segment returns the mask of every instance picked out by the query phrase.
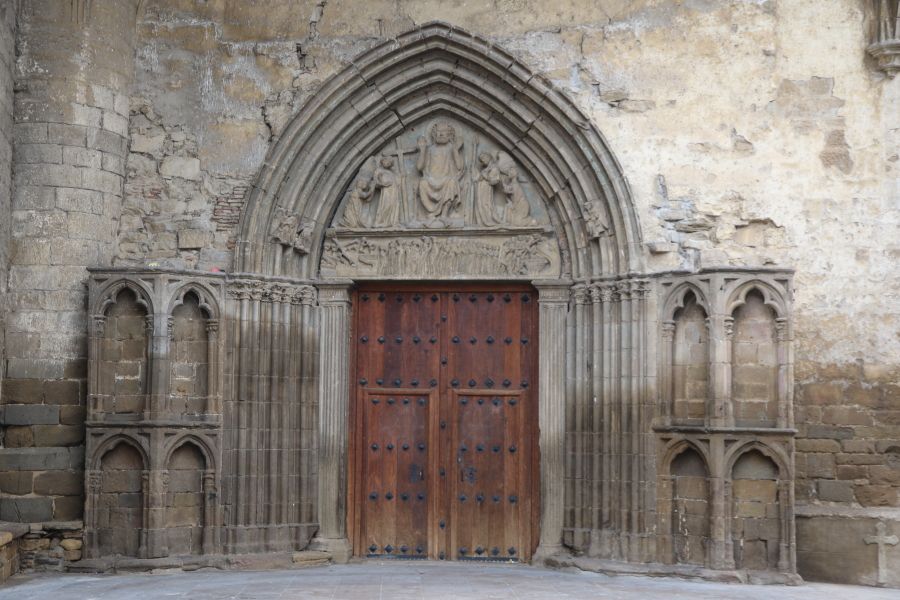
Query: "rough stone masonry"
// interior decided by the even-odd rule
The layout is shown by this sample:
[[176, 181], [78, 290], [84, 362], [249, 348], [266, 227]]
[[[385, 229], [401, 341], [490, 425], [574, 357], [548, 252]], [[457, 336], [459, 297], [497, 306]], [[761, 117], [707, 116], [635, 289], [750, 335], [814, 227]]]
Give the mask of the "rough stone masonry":
[[[349, 370], [350, 280], [405, 278], [382, 258], [401, 246], [436, 252], [433, 279], [507, 279], [533, 283], [542, 298], [542, 353], [540, 426], [542, 505], [539, 557], [599, 570], [625, 561], [690, 574], [731, 573], [739, 580], [782, 577], [900, 587], [900, 478], [900, 77], [900, 37], [897, 0], [566, 0], [413, 1], [409, 0], [5, 0], [0, 5], [0, 508], [6, 564], [32, 568], [109, 568], [121, 560], [224, 564], [220, 556], [319, 549], [346, 559]], [[395, 193], [414, 211], [416, 142], [441, 118], [464, 139], [459, 197], [520, 204], [534, 223], [451, 221], [423, 225], [341, 227], [356, 185], [376, 203]], [[445, 260], [440, 248], [459, 246], [463, 239], [476, 258]], [[469, 152], [477, 143], [490, 150], [479, 176]], [[395, 158], [388, 180], [373, 176], [385, 154]]]

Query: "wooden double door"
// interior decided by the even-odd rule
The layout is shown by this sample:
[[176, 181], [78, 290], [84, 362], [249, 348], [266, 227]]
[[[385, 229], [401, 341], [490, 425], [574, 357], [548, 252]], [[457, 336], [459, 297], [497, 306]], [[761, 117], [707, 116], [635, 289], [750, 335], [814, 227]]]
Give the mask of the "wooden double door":
[[355, 555], [384, 558], [502, 561], [529, 561], [537, 541], [539, 466], [537, 440], [537, 294], [532, 288], [518, 285], [483, 285], [461, 287], [421, 286], [365, 286], [355, 292], [352, 438], [351, 449], [350, 521]]

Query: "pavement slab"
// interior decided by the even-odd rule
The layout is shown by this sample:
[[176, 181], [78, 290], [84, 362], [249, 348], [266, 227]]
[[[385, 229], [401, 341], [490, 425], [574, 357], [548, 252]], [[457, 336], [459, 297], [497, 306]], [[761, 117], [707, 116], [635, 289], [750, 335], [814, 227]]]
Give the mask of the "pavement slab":
[[80, 600], [145, 600], [168, 599], [216, 600], [370, 600], [501, 600], [585, 599], [598, 600], [682, 600], [730, 599], [734, 600], [900, 600], [900, 590], [818, 583], [807, 583], [799, 586], [726, 584], [666, 577], [611, 576], [572, 569], [554, 570], [520, 565], [488, 565], [368, 561], [363, 563], [273, 571], [224, 571], [211, 569], [189, 572], [174, 570], [156, 573], [104, 575], [67, 574], [14, 575], [0, 590], [0, 600], [19, 600], [63, 597]]

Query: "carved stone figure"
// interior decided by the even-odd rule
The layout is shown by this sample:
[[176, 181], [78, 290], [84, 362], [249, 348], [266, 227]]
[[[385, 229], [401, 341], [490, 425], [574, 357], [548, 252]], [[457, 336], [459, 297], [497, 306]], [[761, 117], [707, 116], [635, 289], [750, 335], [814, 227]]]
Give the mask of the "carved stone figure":
[[530, 273], [541, 273], [551, 266], [552, 261], [545, 247], [545, 239], [540, 235], [517, 236], [506, 241], [501, 248], [499, 260], [509, 275], [524, 275]]
[[500, 181], [503, 192], [507, 199], [500, 211], [500, 222], [505, 225], [515, 227], [524, 227], [536, 225], [536, 221], [530, 215], [531, 209], [518, 178], [518, 170], [510, 156], [503, 152], [498, 152], [497, 164], [501, 175]]
[[589, 234], [592, 239], [598, 238], [608, 231], [608, 225], [605, 219], [599, 202], [595, 200], [584, 202], [585, 221]]
[[284, 245], [292, 245], [294, 236], [299, 228], [299, 216], [295, 214], [290, 214], [283, 218], [273, 234], [273, 238], [280, 243]]
[[400, 224], [401, 202], [401, 190], [396, 172], [394, 170], [394, 159], [389, 156], [382, 156], [379, 166], [375, 171], [373, 179], [374, 186], [379, 190], [379, 197], [374, 222], [374, 228], [397, 228]]
[[444, 218], [444, 225], [459, 209], [461, 202], [460, 186], [459, 181], [465, 167], [461, 151], [463, 143], [462, 139], [457, 137], [454, 127], [445, 122], [438, 122], [433, 125], [430, 131], [431, 144], [422, 136], [417, 141], [419, 153], [415, 166], [422, 175], [418, 188], [419, 201], [426, 217], [432, 222]]
[[314, 228], [314, 224], [310, 222], [301, 223], [299, 215], [293, 214], [287, 214], [282, 210], [282, 220], [273, 234], [273, 239], [283, 245], [288, 246], [293, 248], [302, 254], [308, 254], [311, 246], [311, 239]]
[[367, 207], [369, 202], [373, 196], [375, 188], [374, 183], [371, 178], [361, 174], [357, 179], [345, 205], [340, 225], [349, 228], [368, 228], [371, 223], [368, 215]]
[[494, 196], [496, 187], [500, 182], [501, 176], [494, 157], [488, 152], [483, 152], [478, 156], [479, 168], [476, 179], [474, 219], [476, 225], [490, 227], [498, 224]]

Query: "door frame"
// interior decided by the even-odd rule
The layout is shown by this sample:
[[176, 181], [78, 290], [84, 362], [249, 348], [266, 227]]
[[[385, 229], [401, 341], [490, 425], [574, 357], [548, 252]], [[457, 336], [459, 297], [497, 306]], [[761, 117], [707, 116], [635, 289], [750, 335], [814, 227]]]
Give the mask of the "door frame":
[[[313, 283], [318, 292], [317, 322], [318, 338], [318, 468], [316, 501], [318, 529], [308, 548], [328, 553], [334, 562], [346, 562], [352, 554], [349, 536], [355, 535], [351, 509], [355, 498], [348, 496], [351, 482], [349, 462], [354, 453], [350, 445], [351, 392], [350, 375], [354, 372], [350, 365], [355, 354], [351, 347], [352, 323], [350, 294], [357, 282], [347, 279], [325, 279]], [[532, 556], [531, 564], [542, 564], [552, 557], [563, 553], [563, 531], [565, 507], [565, 434], [566, 356], [573, 282], [564, 278], [530, 281], [538, 293], [538, 408], [538, 427], [540, 463], [539, 530], [534, 532], [539, 540], [537, 549]], [[522, 283], [526, 280], [499, 280], [469, 282], [472, 286]], [[382, 285], [421, 285], [425, 282], [380, 281]], [[443, 281], [430, 284], [439, 287], [465, 283]]]
[[[531, 292], [540, 298], [540, 290], [529, 282], [517, 281], [416, 281], [377, 280], [358, 282], [350, 292], [351, 317], [350, 322], [349, 368], [348, 379], [355, 382], [359, 322], [359, 297], [361, 293], [376, 291], [391, 292], [483, 292], [488, 291]], [[362, 542], [362, 512], [360, 504], [366, 496], [363, 491], [364, 475], [362, 467], [364, 463], [362, 438], [364, 434], [363, 412], [360, 408], [361, 389], [351, 384], [349, 395], [347, 493], [347, 533], [352, 556], [365, 557], [365, 552], [360, 550]], [[528, 418], [531, 424], [528, 435], [531, 507], [528, 521], [525, 525], [528, 529], [526, 538], [530, 544], [529, 552], [534, 557], [540, 537], [542, 477], [534, 475], [541, 472], [539, 405], [540, 401], [540, 352], [536, 352], [532, 361], [530, 378], [536, 391], [532, 396], [538, 401], [531, 403]], [[431, 517], [427, 528], [429, 537], [429, 559], [437, 558], [431, 553], [436, 549], [437, 537], [436, 524]], [[429, 436], [435, 435], [440, 410], [432, 410], [428, 423]], [[439, 451], [430, 457], [429, 466], [435, 472], [446, 449], [438, 445]], [[429, 493], [429, 511], [437, 512], [438, 494]], [[536, 329], [537, 341], [540, 349], [540, 309], [537, 309]], [[437, 488], [430, 483], [429, 490]], [[449, 561], [456, 557], [450, 553]], [[451, 519], [452, 509], [446, 518]], [[453, 530], [452, 522], [447, 525]]]

